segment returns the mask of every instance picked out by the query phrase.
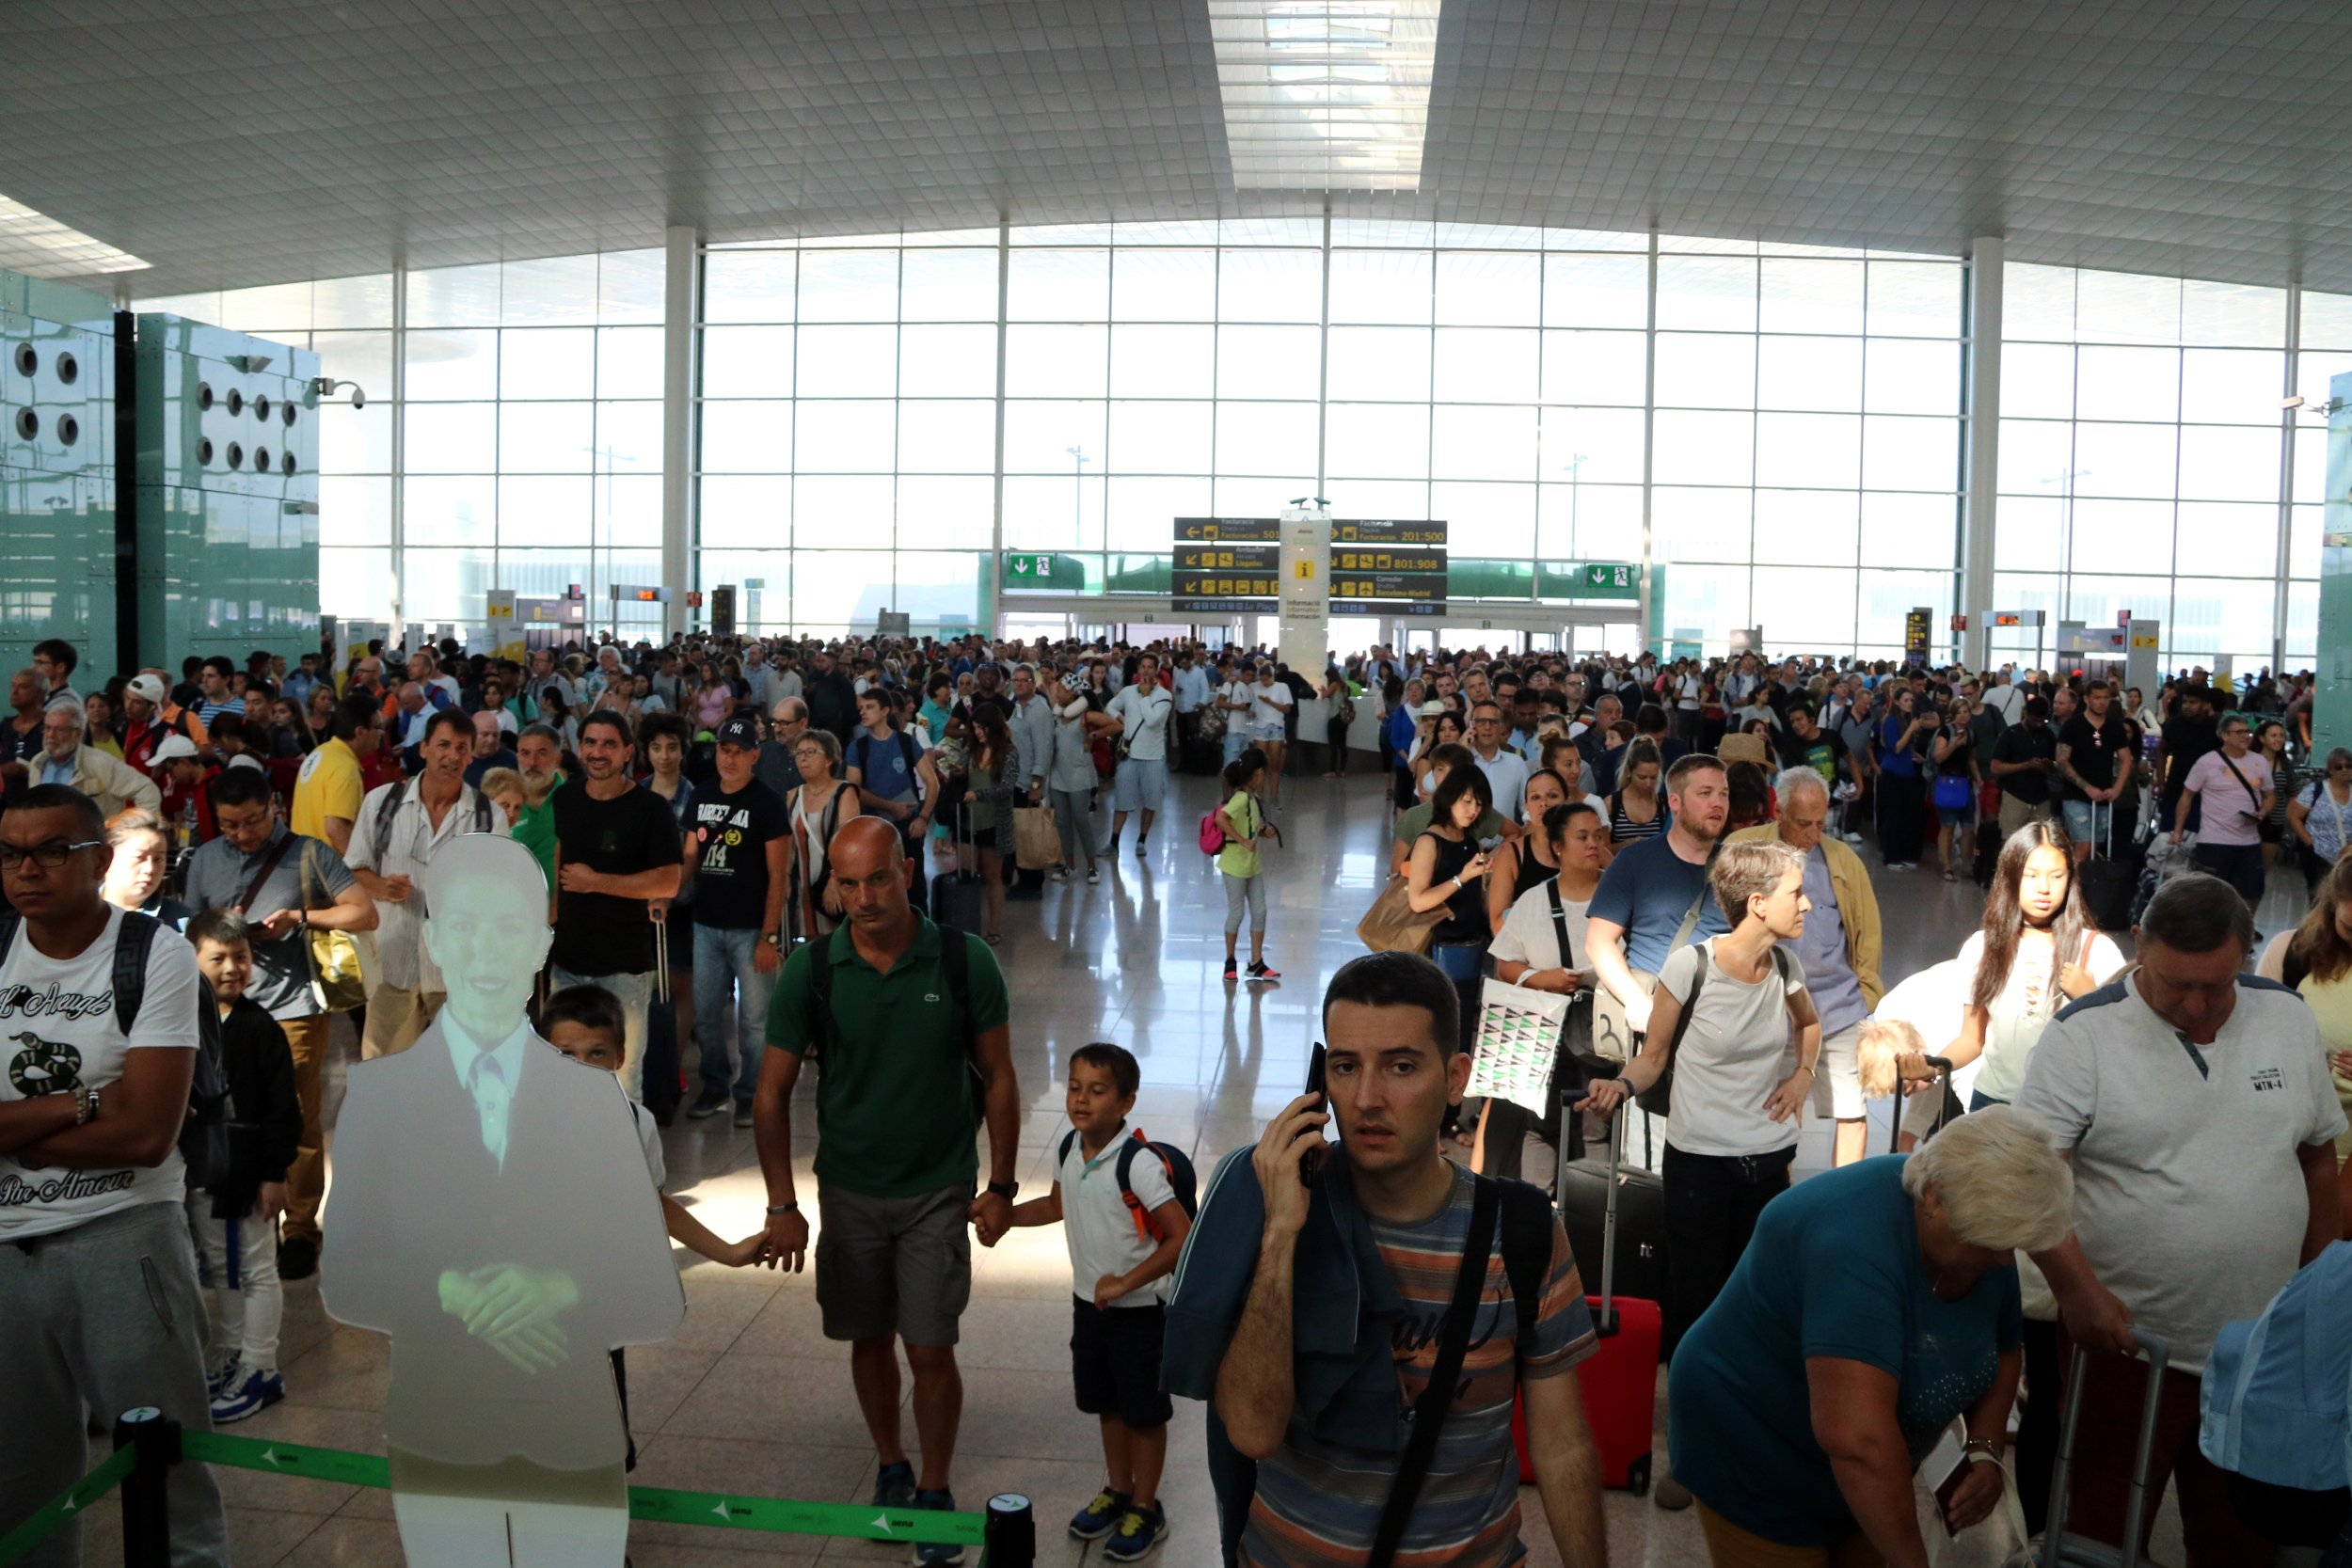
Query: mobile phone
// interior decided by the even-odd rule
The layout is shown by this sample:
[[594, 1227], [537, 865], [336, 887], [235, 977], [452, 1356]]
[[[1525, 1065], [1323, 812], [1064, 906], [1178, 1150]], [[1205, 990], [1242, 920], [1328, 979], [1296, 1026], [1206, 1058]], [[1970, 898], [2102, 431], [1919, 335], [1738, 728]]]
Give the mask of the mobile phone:
[[1480, 851], [1484, 853], [1490, 853], [1498, 847], [1503, 841], [1502, 835], [1492, 835], [1481, 838], [1477, 841]]
[[[1314, 1108], [1328, 1113], [1329, 1106], [1326, 1082], [1327, 1048], [1321, 1041], [1312, 1047], [1305, 1092], [1317, 1098], [1318, 1103]], [[1301, 1156], [1299, 1174], [1303, 1185], [1311, 1189], [1317, 1184], [1321, 1169], [1328, 1152], [1327, 1145], [1307, 1149]]]

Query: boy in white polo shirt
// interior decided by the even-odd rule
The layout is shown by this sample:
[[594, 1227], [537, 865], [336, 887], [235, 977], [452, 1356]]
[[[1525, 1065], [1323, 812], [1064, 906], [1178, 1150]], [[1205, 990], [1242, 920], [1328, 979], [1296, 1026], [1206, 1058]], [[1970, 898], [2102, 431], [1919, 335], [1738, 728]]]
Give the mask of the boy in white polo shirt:
[[1061, 1141], [1052, 1193], [1013, 1209], [1014, 1227], [1064, 1223], [1073, 1274], [1073, 1377], [1078, 1409], [1100, 1419], [1107, 1470], [1105, 1487], [1070, 1521], [1070, 1535], [1084, 1541], [1111, 1537], [1102, 1551], [1106, 1562], [1136, 1561], [1165, 1541], [1168, 1526], [1155, 1494], [1164, 1465], [1172, 1403], [1159, 1386], [1167, 1284], [1190, 1226], [1160, 1155], [1145, 1144], [1122, 1161], [1122, 1145], [1139, 1085], [1139, 1066], [1130, 1052], [1112, 1044], [1091, 1043], [1072, 1053], [1066, 1107], [1073, 1131]]

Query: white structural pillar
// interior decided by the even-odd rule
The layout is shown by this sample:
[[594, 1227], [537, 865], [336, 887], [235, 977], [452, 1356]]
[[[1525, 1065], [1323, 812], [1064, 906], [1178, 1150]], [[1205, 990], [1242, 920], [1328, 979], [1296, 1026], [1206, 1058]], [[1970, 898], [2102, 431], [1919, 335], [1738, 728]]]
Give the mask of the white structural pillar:
[[1327, 661], [1330, 518], [1327, 506], [1311, 503], [1285, 508], [1279, 526], [1278, 658], [1289, 669], [1319, 684]]
[[[687, 594], [694, 588], [691, 467], [695, 378], [696, 324], [699, 312], [699, 234], [693, 227], [677, 226], [665, 230], [665, 282], [662, 426], [662, 515], [660, 580], [671, 592], [662, 614], [665, 640], [684, 631], [688, 617]], [[591, 617], [610, 612], [593, 603], [588, 609]]]
[[1968, 616], [1963, 647], [1963, 661], [1971, 669], [1983, 670], [1989, 657], [1989, 615], [1994, 607], [2004, 261], [2004, 240], [1986, 235], [1972, 241], [1969, 270], [1968, 353], [1966, 361], [1965, 466], [1959, 611]]

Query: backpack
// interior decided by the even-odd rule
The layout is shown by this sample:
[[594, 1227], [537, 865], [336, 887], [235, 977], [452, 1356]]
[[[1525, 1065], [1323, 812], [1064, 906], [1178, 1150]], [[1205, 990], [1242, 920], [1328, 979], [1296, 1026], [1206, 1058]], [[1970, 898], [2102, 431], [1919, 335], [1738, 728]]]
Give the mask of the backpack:
[[[963, 1052], [970, 1075], [973, 1122], [976, 1130], [983, 1117], [987, 1083], [976, 1056], [976, 1032], [972, 1027], [968, 938], [961, 932], [942, 927], [941, 960], [949, 998], [958, 1017]], [[830, 958], [831, 934], [811, 939], [804, 946], [810, 967], [808, 1033], [808, 1048], [803, 1053], [804, 1060], [819, 1060], [838, 1041], [838, 1024], [832, 1008], [834, 969]]]
[[[1174, 1197], [1189, 1219], [1198, 1216], [1198, 1176], [1188, 1155], [1174, 1146], [1149, 1140], [1138, 1127], [1120, 1146], [1114, 1167], [1118, 1189], [1141, 1239], [1154, 1245], [1166, 1239], [1157, 1223], [1133, 1191], [1131, 1168], [1138, 1153], [1148, 1150], [1165, 1166]], [[1065, 1163], [1079, 1134], [1074, 1129], [1062, 1139], [1057, 1157], [1057, 1170]]]
[[[372, 829], [372, 843], [379, 862], [384, 856], [398, 810], [416, 784], [413, 779], [387, 790], [376, 811]], [[487, 833], [493, 832], [490, 801], [469, 785], [461, 785], [461, 790], [474, 795], [473, 832]]]
[[1217, 819], [1221, 808], [1213, 808], [1200, 818], [1199, 833], [1199, 847], [1203, 856], [1215, 857], [1220, 854], [1226, 844], [1224, 832]]
[[[897, 740], [913, 796], [919, 803], [923, 793], [918, 771], [919, 751], [911, 734], [901, 729], [894, 729], [893, 737]], [[874, 737], [868, 733], [862, 733], [851, 741], [850, 754], [843, 758], [844, 777], [849, 767], [857, 766], [863, 773], [870, 772], [869, 762]]]
[[[1690, 996], [1682, 1002], [1675, 1028], [1667, 1043], [1668, 1060], [1659, 1082], [1634, 1098], [1637, 1105], [1653, 1117], [1669, 1116], [1676, 1064], [1672, 1053], [1678, 1049], [1694, 1013], [1711, 967], [1707, 942], [1703, 940], [1695, 944], [1696, 969]], [[1769, 950], [1772, 974], [1784, 990], [1791, 977], [1794, 961], [1788, 950], [1776, 942]]]
[[[190, 1187], [213, 1187], [230, 1176], [230, 1128], [233, 1108], [222, 1061], [222, 1044], [216, 999], [208, 981], [198, 974], [199, 1042], [189, 1092], [189, 1111], [178, 1143], [186, 1166], [185, 1180]], [[132, 1033], [143, 1001], [147, 961], [162, 924], [151, 916], [127, 911], [119, 923], [112, 961], [111, 987], [117, 1026], [127, 1038]], [[21, 927], [21, 916], [13, 910], [0, 911], [0, 964], [4, 964]]]

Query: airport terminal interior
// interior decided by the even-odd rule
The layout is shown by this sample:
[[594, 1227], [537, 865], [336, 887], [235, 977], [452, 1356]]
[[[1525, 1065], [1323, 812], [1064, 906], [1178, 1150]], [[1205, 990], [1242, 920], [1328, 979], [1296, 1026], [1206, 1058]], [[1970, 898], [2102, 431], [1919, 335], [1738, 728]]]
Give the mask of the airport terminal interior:
[[[2089, 992], [2136, 997], [2143, 912], [2215, 876], [2254, 975], [2300, 977], [2319, 1121], [2352, 1104], [2352, 40], [2322, 11], [2234, 3], [1888, 8], [1863, 0], [27, 0], [0, 9], [0, 733], [9, 823], [27, 790], [93, 795], [124, 863], [151, 839], [158, 871], [123, 908], [250, 915], [303, 1150], [269, 1261], [284, 1320], [267, 1368], [144, 1275], [167, 1338], [208, 1335], [164, 1556], [130, 1509], [156, 1486], [33, 1512], [103, 1466], [124, 1376], [42, 1342], [89, 1434], [56, 1485], [29, 1426], [0, 1431], [0, 1564], [1117, 1562], [1234, 1560], [1222, 1550], [1207, 1404], [1174, 1397], [1156, 1513], [1111, 1494], [1101, 1402], [1073, 1398], [1074, 1227], [896, 1246], [907, 1300], [968, 1289], [951, 1495], [887, 1469], [873, 1425], [894, 1397], [908, 1446], [938, 1420], [911, 1337], [853, 1386], [848, 1264], [701, 1257], [670, 1221], [684, 1312], [627, 1349], [626, 1438], [642, 1500], [531, 1505], [486, 1555], [437, 1557], [424, 1504], [569, 1476], [493, 1442], [469, 1461], [399, 1441], [419, 1358], [336, 1313], [338, 1129], [378, 1065], [462, 1033], [407, 905], [445, 832], [492, 831], [560, 847], [552, 976], [612, 981], [661, 1194], [720, 1242], [778, 1233], [787, 1191], [850, 1236], [810, 1069], [784, 1113], [793, 1155], [764, 1169], [751, 1085], [777, 961], [839, 971], [825, 782], [844, 766], [875, 800], [882, 755], [915, 897], [1002, 974], [1016, 1088], [1017, 1202], [1057, 1190], [1075, 1051], [1108, 1041], [1139, 1069], [1130, 1126], [1180, 1152], [1206, 1189], [1306, 1086], [1369, 911], [1439, 888], [1484, 825], [1433, 832], [1406, 869], [1399, 807], [1485, 795], [1514, 866], [1565, 830], [1518, 792], [1591, 799], [1604, 860], [1654, 843], [1717, 876], [1683, 755], [1722, 756], [1736, 827], [1811, 822], [1815, 909], [1865, 896], [1883, 933], [1867, 1001], [1981, 944], [2018, 950], [2019, 879], [2047, 832], [2082, 954], [2035, 983], [2033, 1027]], [[1808, 1433], [1827, 1513], [1775, 1536], [1760, 1513], [1670, 1480], [1664, 1354], [1631, 1418], [1645, 1485], [1501, 1481], [1399, 1561], [1652, 1567], [1999, 1563], [2007, 1506], [1951, 1544], [1932, 1481], [1863, 1524]], [[776, 795], [755, 824], [787, 892], [681, 943], [644, 934], [672, 904], [640, 863], [588, 868], [611, 787]], [[72, 1125], [9, 1120], [56, 1084], [14, 1069], [0, 1090], [0, 1317], [63, 1300], [57, 1241], [135, 1211], [49, 1212], [35, 1142]], [[326, 1002], [326, 927], [269, 926], [262, 849], [283, 817], [382, 921], [366, 996]], [[1335, 1568], [1368, 1555], [1310, 1501], [1399, 1466], [1347, 1448], [1262, 1483], [1242, 1560]], [[2185, 1391], [2183, 1480], [2152, 1505], [2151, 1561], [2266, 1560], [2217, 1544], [2222, 1476], [2193, 1428], [2213, 1324], [2166, 1377]], [[1872, 1099], [1842, 1152], [1825, 1085], [1799, 1119], [1787, 1205], [1892, 1148], [1915, 1096]], [[261, 1215], [168, 1239], [215, 1314]], [[1476, 1002], [1501, 985], [1487, 931], [1403, 944]], [[0, 828], [7, 893], [35, 925], [56, 869]], [[1666, 1118], [1628, 1110], [1626, 1166], [1666, 1173]], [[1989, 1460], [2018, 1497], [2026, 1418], [1990, 1417]], [[651, 960], [579, 966], [625, 905]], [[2312, 1245], [2231, 1317], [2246, 1320], [2338, 1230], [2312, 1184]], [[2078, 1300], [2058, 1289], [2039, 1399], [2045, 1418]], [[300, 799], [338, 747], [364, 811]], [[437, 1244], [422, 1212], [340, 1255]], [[1558, 1199], [1560, 1151], [1530, 1137], [1520, 1175]], [[2247, 1502], [2282, 1565], [2321, 1552]], [[967, 1516], [961, 1558], [908, 1519]], [[1449, 1123], [1438, 1154], [1465, 1171], [1490, 1159]], [[710, 829], [688, 823], [684, 857], [712, 876]]]

